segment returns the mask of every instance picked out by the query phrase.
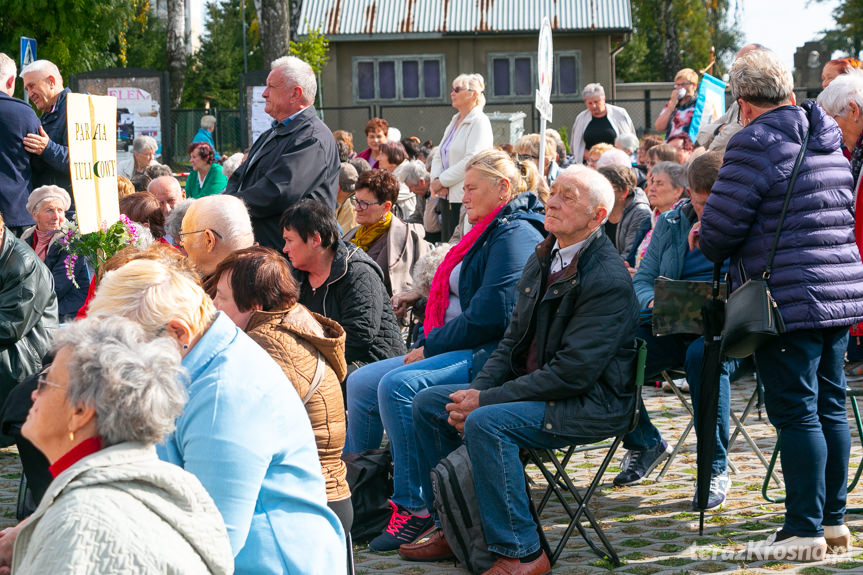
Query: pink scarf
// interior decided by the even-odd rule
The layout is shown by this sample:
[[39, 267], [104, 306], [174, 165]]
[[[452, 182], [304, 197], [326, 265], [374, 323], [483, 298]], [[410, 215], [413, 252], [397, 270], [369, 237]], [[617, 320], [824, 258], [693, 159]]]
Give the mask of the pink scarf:
[[442, 263], [438, 268], [433, 278], [425, 311], [424, 326], [424, 332], [426, 336], [435, 328], [443, 326], [446, 312], [449, 305], [449, 280], [452, 271], [463, 259], [477, 239], [494, 219], [503, 206], [499, 206], [477, 224], [462, 238], [460, 242], [447, 253]]

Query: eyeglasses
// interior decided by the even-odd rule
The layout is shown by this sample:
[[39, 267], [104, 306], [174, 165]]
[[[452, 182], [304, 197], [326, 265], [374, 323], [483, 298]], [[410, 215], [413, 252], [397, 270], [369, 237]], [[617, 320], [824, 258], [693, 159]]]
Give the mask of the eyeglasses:
[[62, 388], [63, 386], [54, 383], [47, 380], [47, 371], [44, 371], [39, 374], [37, 381], [37, 390], [40, 394], [44, 392], [46, 387], [50, 386], [53, 387]]
[[184, 233], [182, 232], [178, 234], [178, 240], [179, 244], [183, 244], [185, 236], [194, 234], [201, 233], [208, 231], [212, 232], [217, 238], [222, 239], [222, 237], [217, 231], [208, 228]]
[[463, 91], [473, 91], [472, 89], [460, 87], [453, 87], [451, 90], [451, 92], [455, 93], [459, 93]]
[[380, 205], [384, 203], [379, 201], [377, 202], [367, 202], [357, 199], [354, 195], [350, 199], [353, 206], [361, 211], [362, 211], [373, 205]]

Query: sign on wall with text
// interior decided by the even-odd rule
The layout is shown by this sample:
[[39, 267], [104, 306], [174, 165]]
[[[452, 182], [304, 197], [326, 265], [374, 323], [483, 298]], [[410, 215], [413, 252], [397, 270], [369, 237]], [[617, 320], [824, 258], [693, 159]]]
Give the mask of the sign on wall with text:
[[82, 234], [92, 233], [119, 220], [119, 211], [117, 185], [117, 158], [116, 154], [117, 130], [117, 101], [115, 97], [70, 93], [67, 100], [67, 126], [69, 146], [69, 160], [73, 193], [76, 207], [78, 227]]

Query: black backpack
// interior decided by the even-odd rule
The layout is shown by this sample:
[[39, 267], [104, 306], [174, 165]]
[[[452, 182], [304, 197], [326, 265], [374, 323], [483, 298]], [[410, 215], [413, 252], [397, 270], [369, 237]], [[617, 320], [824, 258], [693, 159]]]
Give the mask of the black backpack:
[[[489, 550], [484, 535], [479, 508], [474, 486], [472, 467], [466, 445], [463, 444], [440, 461], [431, 472], [431, 479], [434, 496], [434, 506], [447, 542], [461, 565], [474, 574], [482, 573], [491, 568], [498, 556]], [[551, 557], [549, 546], [541, 527], [536, 509], [530, 496], [530, 484], [526, 488], [531, 515], [536, 523], [542, 549]]]
[[380, 534], [388, 524], [392, 511], [389, 499], [393, 492], [393, 463], [389, 449], [375, 449], [365, 451], [360, 454], [344, 454], [342, 458], [347, 465], [347, 481], [351, 490], [351, 498], [354, 514], [351, 530], [351, 537], [354, 543], [364, 544]]
[[488, 549], [484, 536], [473, 480], [472, 465], [465, 445], [462, 445], [441, 460], [431, 472], [431, 479], [434, 495], [434, 504], [444, 535], [459, 563], [472, 573], [483, 573], [489, 569], [498, 557]]

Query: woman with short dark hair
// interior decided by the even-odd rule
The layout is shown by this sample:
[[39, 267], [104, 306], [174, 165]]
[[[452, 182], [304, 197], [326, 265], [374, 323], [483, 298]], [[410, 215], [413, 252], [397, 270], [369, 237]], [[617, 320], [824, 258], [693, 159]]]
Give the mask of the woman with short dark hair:
[[221, 193], [227, 184], [227, 180], [222, 171], [222, 166], [215, 162], [215, 152], [209, 144], [201, 142], [191, 143], [187, 150], [192, 168], [186, 181], [186, 197], [195, 198]]
[[286, 260], [276, 251], [266, 247], [254, 246], [233, 252], [218, 265], [213, 277], [217, 289], [214, 301], [216, 308], [225, 313], [278, 363], [302, 399], [313, 429], [323, 474], [326, 482], [328, 505], [338, 515], [346, 534], [350, 532], [353, 515], [345, 463], [340, 459], [344, 447], [346, 422], [340, 382], [347, 375], [344, 354], [345, 332], [337, 322], [310, 311], [298, 301], [299, 287]]
[[377, 167], [377, 158], [379, 151], [379, 146], [387, 141], [389, 126], [388, 122], [384, 119], [375, 117], [368, 121], [365, 128], [365, 133], [367, 140], [368, 147], [356, 156], [367, 161], [372, 169]]
[[398, 198], [400, 184], [394, 176], [385, 170], [371, 170], [362, 174], [357, 181], [354, 194], [350, 199], [355, 209], [358, 226], [346, 233], [344, 239], [361, 248], [380, 266], [384, 273], [384, 283], [390, 296], [410, 290], [414, 284], [410, 273], [414, 263], [428, 251], [429, 245], [424, 239], [425, 232], [421, 224], [407, 223], [391, 212]]
[[349, 242], [339, 239], [338, 225], [332, 210], [319, 202], [305, 198], [283, 213], [280, 223], [285, 244], [283, 249], [294, 269], [294, 274], [300, 286], [299, 302], [314, 312], [338, 322], [346, 331], [345, 356], [349, 372], [364, 364], [400, 355], [405, 351], [404, 343], [391, 305], [387, 297], [384, 272], [364, 250]]

